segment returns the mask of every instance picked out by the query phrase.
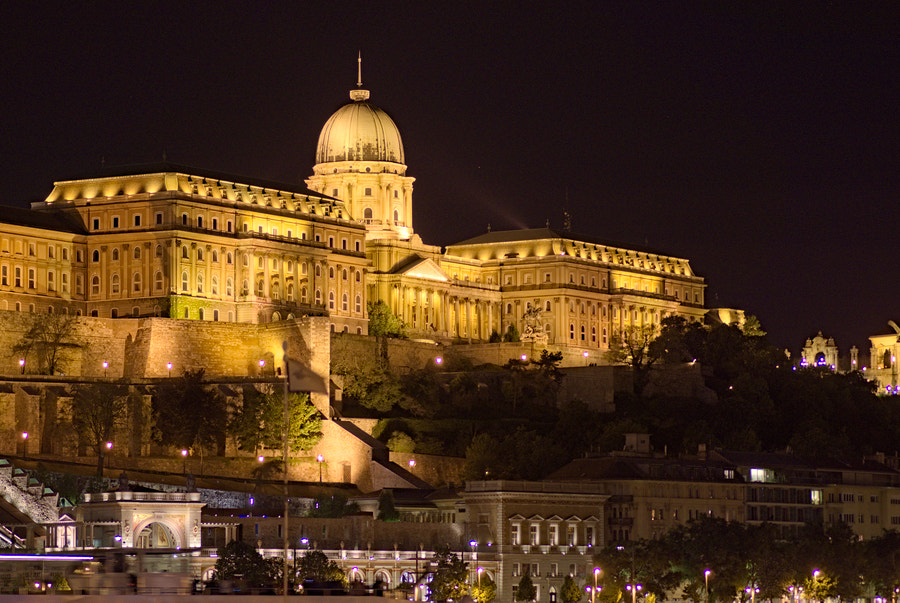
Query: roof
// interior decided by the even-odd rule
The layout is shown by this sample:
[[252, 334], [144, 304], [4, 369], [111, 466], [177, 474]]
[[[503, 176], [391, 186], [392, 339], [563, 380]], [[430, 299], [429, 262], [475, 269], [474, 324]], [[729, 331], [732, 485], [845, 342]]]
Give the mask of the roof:
[[481, 245], [550, 239], [562, 239], [595, 245], [624, 249], [668, 257], [675, 257], [665, 252], [646, 247], [596, 237], [578, 233], [550, 228], [537, 228], [531, 229], [493, 231], [447, 246], [454, 247], [468, 245]]
[[300, 184], [292, 184], [194, 167], [168, 162], [158, 162], [104, 167], [89, 174], [84, 174], [62, 180], [61, 182], [107, 178], [112, 178], [172, 172], [214, 180], [306, 195], [337, 201], [338, 200], [327, 195], [313, 191]]
[[19, 207], [0, 205], [0, 221], [5, 224], [76, 234], [88, 234], [78, 215], [57, 211], [51, 212], [37, 211]]

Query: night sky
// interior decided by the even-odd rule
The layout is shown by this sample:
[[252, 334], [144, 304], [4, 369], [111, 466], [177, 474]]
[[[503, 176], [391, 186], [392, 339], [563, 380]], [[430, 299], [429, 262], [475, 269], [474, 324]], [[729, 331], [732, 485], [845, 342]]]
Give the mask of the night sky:
[[427, 243], [443, 245], [493, 230], [561, 224], [568, 205], [575, 231], [653, 248], [690, 259], [694, 270], [708, 280], [708, 306], [740, 307], [760, 318], [773, 343], [796, 352], [818, 329], [835, 338], [843, 354], [854, 343], [868, 359], [868, 335], [889, 332], [888, 319], [899, 320], [897, 201], [900, 185], [900, 9], [898, 3], [832, 2], [803, 3], [561, 2], [184, 2], [3, 2], [0, 6], [2, 65], [2, 204], [22, 205], [47, 197], [54, 181], [90, 175], [100, 167], [162, 160], [291, 184], [310, 176], [319, 129], [355, 86], [357, 51], [363, 52], [363, 85], [401, 127], [409, 175], [415, 177], [414, 228]]

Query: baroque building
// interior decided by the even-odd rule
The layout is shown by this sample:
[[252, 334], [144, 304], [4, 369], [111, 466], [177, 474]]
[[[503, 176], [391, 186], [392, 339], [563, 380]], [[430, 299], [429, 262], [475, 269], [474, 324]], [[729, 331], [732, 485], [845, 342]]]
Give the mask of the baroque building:
[[549, 228], [491, 232], [442, 248], [424, 243], [413, 227], [413, 188], [400, 133], [389, 115], [369, 102], [370, 93], [360, 88], [326, 122], [317, 141], [315, 165], [305, 187], [266, 182], [165, 163], [112, 170], [56, 183], [47, 198], [27, 210], [8, 208], [0, 222], [0, 309], [36, 312], [58, 312], [102, 318], [149, 317], [262, 324], [305, 315], [328, 317], [332, 331], [367, 334], [367, 301], [383, 300], [405, 323], [411, 336], [449, 343], [485, 342], [513, 327], [536, 344], [601, 351], [607, 349], [614, 332], [630, 327], [659, 324], [665, 316], [676, 314], [698, 321], [705, 312], [705, 283], [685, 260], [656, 251]]

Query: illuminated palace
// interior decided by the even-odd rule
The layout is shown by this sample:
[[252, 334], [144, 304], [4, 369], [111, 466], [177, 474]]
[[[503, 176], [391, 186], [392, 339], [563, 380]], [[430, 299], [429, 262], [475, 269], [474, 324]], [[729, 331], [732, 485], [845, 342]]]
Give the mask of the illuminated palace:
[[442, 248], [423, 243], [413, 228], [413, 180], [408, 174], [401, 135], [391, 117], [369, 102], [369, 91], [355, 89], [350, 101], [330, 117], [320, 133], [313, 172], [305, 187], [270, 183], [167, 164], [101, 172], [91, 177], [57, 182], [45, 201], [34, 203], [30, 210], [6, 208], [0, 224], [0, 310], [67, 313], [104, 318], [160, 316], [181, 319], [265, 324], [303, 315], [327, 316], [334, 331], [367, 334], [367, 301], [382, 300], [407, 324], [411, 336], [445, 342], [484, 342], [514, 325], [521, 334], [546, 345], [603, 351], [615, 330], [634, 325], [656, 324], [667, 315], [680, 314], [696, 321], [704, 314], [705, 281], [693, 273], [687, 259], [549, 228], [492, 232]]

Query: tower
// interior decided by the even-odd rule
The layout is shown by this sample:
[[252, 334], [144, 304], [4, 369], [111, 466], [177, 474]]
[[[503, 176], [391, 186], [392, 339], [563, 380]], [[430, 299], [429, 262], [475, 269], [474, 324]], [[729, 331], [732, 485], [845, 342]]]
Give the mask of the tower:
[[361, 59], [357, 58], [359, 66], [357, 88], [350, 91], [351, 102], [341, 107], [327, 120], [319, 136], [313, 175], [305, 181], [310, 189], [344, 201], [353, 220], [366, 224], [368, 240], [390, 239], [397, 240], [409, 240], [413, 234], [412, 221], [412, 193], [414, 178], [406, 176], [405, 159], [401, 136], [395, 123], [386, 112], [369, 103], [370, 91], [361, 88]]

